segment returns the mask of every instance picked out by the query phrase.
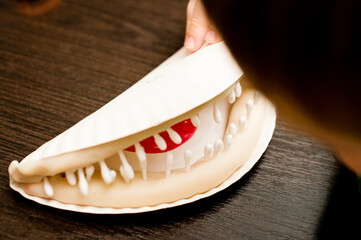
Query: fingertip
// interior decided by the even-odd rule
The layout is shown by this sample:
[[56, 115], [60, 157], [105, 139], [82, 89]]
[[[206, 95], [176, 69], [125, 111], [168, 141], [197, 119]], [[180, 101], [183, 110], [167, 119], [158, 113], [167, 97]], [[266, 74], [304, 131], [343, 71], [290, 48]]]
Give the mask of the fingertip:
[[208, 31], [206, 35], [205, 40], [207, 43], [208, 44], [214, 44], [222, 41], [222, 36], [215, 30], [212, 30]]
[[195, 40], [193, 36], [190, 36], [186, 37], [184, 45], [186, 49], [192, 52], [195, 51]]
[[200, 49], [204, 42], [204, 37], [202, 38], [197, 38], [193, 35], [189, 35], [186, 39], [184, 44], [186, 49], [191, 52], [195, 52]]
[[212, 30], [210, 31], [206, 34], [205, 41], [208, 43], [214, 43], [216, 40], [216, 35], [215, 31]]

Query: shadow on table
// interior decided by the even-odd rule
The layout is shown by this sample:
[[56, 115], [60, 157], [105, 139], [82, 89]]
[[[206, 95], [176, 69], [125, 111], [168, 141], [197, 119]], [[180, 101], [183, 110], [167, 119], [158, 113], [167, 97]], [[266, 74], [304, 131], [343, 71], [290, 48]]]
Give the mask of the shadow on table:
[[318, 239], [352, 239], [360, 237], [361, 217], [361, 193], [358, 187], [357, 178], [354, 173], [342, 166], [335, 178], [331, 189], [327, 204], [321, 217], [317, 232]]

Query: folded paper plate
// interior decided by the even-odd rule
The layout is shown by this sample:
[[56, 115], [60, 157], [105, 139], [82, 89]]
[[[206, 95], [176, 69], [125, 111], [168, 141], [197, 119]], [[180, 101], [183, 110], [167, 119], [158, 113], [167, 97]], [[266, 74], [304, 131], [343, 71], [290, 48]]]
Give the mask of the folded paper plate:
[[223, 43], [219, 43], [204, 47], [196, 53], [190, 54], [183, 48], [158, 67], [116, 98], [66, 131], [43, 145], [20, 162], [14, 161], [9, 165], [10, 186], [25, 197], [39, 203], [57, 208], [81, 212], [114, 214], [119, 213], [134, 213], [150, 211], [176, 206], [192, 202], [211, 195], [224, 189], [242, 177], [258, 160], [266, 149], [274, 131], [276, 115], [273, 107], [266, 98], [254, 90], [240, 87], [242, 72]]

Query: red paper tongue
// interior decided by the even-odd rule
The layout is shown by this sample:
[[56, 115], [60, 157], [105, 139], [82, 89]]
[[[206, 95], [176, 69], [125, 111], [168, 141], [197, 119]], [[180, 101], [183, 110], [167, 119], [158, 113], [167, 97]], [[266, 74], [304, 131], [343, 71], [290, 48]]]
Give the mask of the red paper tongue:
[[[181, 145], [191, 138], [194, 134], [197, 128], [192, 124], [191, 119], [187, 119], [174, 125], [171, 128], [179, 134], [183, 141], [179, 144], [174, 143], [170, 138], [167, 132], [165, 131], [159, 133], [159, 134], [165, 141], [168, 147], [164, 150], [160, 150], [157, 146], [155, 142], [154, 137], [152, 136], [141, 141], [140, 140], [140, 145], [143, 146], [146, 153], [158, 153], [167, 152], [174, 149], [179, 146]], [[135, 152], [135, 148], [134, 145], [133, 145], [126, 149], [125, 148], [126, 151]]]

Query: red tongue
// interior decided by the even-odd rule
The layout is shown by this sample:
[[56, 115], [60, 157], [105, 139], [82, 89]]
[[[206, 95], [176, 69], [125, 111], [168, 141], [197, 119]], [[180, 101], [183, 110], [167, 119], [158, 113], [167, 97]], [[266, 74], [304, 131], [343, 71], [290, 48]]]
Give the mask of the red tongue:
[[[167, 132], [165, 131], [159, 133], [159, 134], [165, 141], [168, 147], [164, 150], [160, 150], [157, 146], [155, 142], [154, 137], [152, 136], [141, 141], [140, 142], [141, 146], [143, 146], [146, 153], [159, 153], [166, 152], [172, 150], [181, 145], [191, 138], [194, 134], [197, 128], [192, 124], [191, 119], [187, 119], [174, 125], [171, 128], [179, 134], [183, 141], [179, 144], [174, 143], [170, 138]], [[124, 150], [127, 150], [125, 151], [135, 152], [135, 149], [134, 145], [133, 145]]]

